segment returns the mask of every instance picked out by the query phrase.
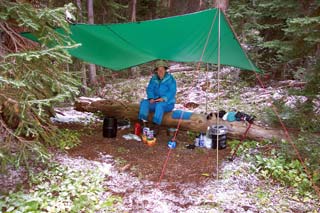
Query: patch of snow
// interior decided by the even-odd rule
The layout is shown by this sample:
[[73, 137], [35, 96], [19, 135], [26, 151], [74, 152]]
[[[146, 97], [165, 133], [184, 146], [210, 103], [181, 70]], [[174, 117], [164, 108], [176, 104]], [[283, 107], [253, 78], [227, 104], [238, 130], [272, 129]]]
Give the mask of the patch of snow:
[[224, 162], [219, 180], [211, 178], [201, 184], [189, 183], [175, 183], [161, 182], [159, 186], [154, 182], [138, 178], [126, 172], [121, 172], [115, 167], [115, 163], [112, 156], [100, 152], [100, 157], [98, 161], [93, 161], [82, 158], [72, 158], [66, 155], [57, 155], [55, 159], [62, 164], [79, 170], [94, 169], [99, 173], [106, 174], [105, 188], [109, 189], [104, 194], [105, 197], [114, 194], [122, 196], [122, 204], [116, 207], [119, 212], [206, 212], [277, 212], [281, 211], [286, 212], [314, 212], [319, 211], [318, 200], [311, 200], [303, 202], [292, 199], [293, 189], [284, 188], [267, 180], [262, 180], [256, 175], [249, 172], [253, 166], [252, 164], [245, 162], [241, 159], [237, 159], [232, 162]]
[[[212, 177], [201, 183], [175, 183], [162, 181], [159, 186], [154, 182], [136, 177], [127, 172], [119, 171], [116, 167], [113, 157], [105, 153], [99, 153], [99, 160], [89, 160], [82, 157], [71, 157], [64, 153], [56, 153], [52, 160], [73, 170], [85, 172], [89, 170], [94, 170], [98, 176], [105, 177], [104, 185], [100, 187], [107, 189], [100, 196], [102, 201], [107, 199], [110, 195], [119, 195], [123, 198], [121, 203], [115, 204], [116, 212], [157, 212], [161, 213], [166, 212], [235, 212], [320, 212], [319, 200], [315, 199], [310, 199], [302, 201], [293, 198], [295, 193], [294, 189], [286, 188], [272, 182], [272, 180], [261, 180], [257, 175], [250, 172], [255, 169], [253, 164], [244, 161], [240, 157], [231, 162], [223, 162], [218, 180]], [[9, 170], [11, 178], [17, 179], [21, 171]]]
[[316, 114], [320, 114], [320, 95], [317, 95], [315, 99], [313, 101], [313, 106], [314, 104], [313, 109]]
[[180, 64], [176, 64], [169, 66], [169, 67], [168, 71], [170, 72], [171, 71], [175, 72], [173, 71], [183, 71], [190, 70], [194, 69], [190, 66], [188, 66]]
[[298, 103], [303, 103], [307, 101], [308, 99], [307, 97], [303, 96], [294, 96], [292, 95], [285, 98], [285, 105], [293, 109], [295, 108]]
[[28, 178], [26, 169], [23, 167], [15, 168], [11, 166], [6, 168], [7, 173], [0, 173], [0, 188], [3, 189], [10, 191], [10, 190], [14, 190], [18, 184], [19, 185], [22, 184], [27, 181]]
[[84, 102], [86, 101], [91, 102], [95, 101], [104, 100], [102, 98], [98, 97], [88, 97], [82, 96], [77, 99], [79, 99]]
[[102, 120], [100, 119], [92, 113], [88, 112], [82, 112], [74, 110], [73, 107], [66, 107], [64, 108], [55, 108], [56, 116], [50, 118], [52, 122], [63, 123], [81, 123], [88, 124], [94, 122], [102, 122]]
[[273, 94], [272, 98], [275, 100], [279, 100], [283, 98], [283, 94], [281, 94], [277, 91]]

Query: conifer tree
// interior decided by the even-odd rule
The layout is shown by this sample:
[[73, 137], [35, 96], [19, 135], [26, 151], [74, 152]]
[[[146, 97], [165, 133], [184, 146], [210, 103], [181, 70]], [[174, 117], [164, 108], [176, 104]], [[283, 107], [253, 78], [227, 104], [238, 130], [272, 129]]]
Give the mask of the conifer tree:
[[[58, 145], [57, 135], [57, 130], [50, 122], [49, 117], [52, 112], [52, 106], [57, 103], [73, 98], [74, 95], [78, 93], [78, 82], [72, 74], [65, 71], [65, 65], [72, 62], [67, 50], [78, 45], [68, 38], [69, 28], [69, 24], [64, 16], [67, 9], [71, 14], [74, 10], [73, 4], [69, 4], [62, 7], [53, 9], [45, 8], [34, 8], [31, 4], [11, 2], [6, 0], [0, 2], [0, 31], [1, 35], [0, 84], [0, 160], [2, 166], [9, 162], [14, 163], [18, 165], [22, 162], [26, 163], [31, 159], [45, 160], [48, 156], [46, 150], [45, 145]], [[28, 31], [33, 33], [38, 38], [39, 43], [32, 42], [22, 37], [20, 32]], [[62, 36], [54, 30], [59, 27], [64, 30], [66, 36]]]

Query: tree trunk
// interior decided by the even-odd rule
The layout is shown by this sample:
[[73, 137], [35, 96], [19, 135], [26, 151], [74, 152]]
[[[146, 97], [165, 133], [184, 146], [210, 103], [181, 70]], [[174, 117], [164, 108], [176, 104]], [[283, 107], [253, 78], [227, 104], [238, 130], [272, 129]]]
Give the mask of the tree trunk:
[[197, 0], [188, 0], [187, 3], [187, 10], [184, 12], [188, 13], [191, 13], [199, 10], [199, 1]]
[[132, 22], [136, 22], [136, 8], [137, 0], [132, 0], [131, 16], [131, 20]]
[[202, 10], [203, 4], [203, 0], [199, 0], [199, 8], [198, 9], [199, 11]]
[[[90, 85], [95, 85], [97, 84], [96, 75], [96, 68], [95, 64], [89, 64], [89, 79]], [[87, 0], [88, 14], [88, 23], [90, 24], [94, 24], [94, 17], [93, 4], [93, 0]]]
[[82, 9], [82, 5], [81, 0], [76, 0], [76, 4], [78, 9], [78, 17], [81, 24], [83, 22]]
[[85, 95], [87, 94], [87, 74], [86, 65], [85, 63], [81, 63], [81, 80], [82, 82], [81, 93]]
[[219, 8], [224, 12], [226, 12], [227, 8], [228, 10], [229, 4], [229, 0], [213, 0], [213, 3], [214, 7]]
[[158, 5], [157, 1], [148, 1], [149, 7], [148, 9], [150, 10], [150, 19], [154, 19], [158, 18], [157, 9], [158, 9]]
[[316, 54], [316, 57], [320, 57], [320, 44], [317, 44], [317, 48], [316, 52], [315, 56]]
[[[136, 8], [137, 0], [132, 0], [131, 9], [131, 20], [132, 22], [136, 22]], [[137, 67], [131, 67], [129, 70], [129, 76], [133, 76], [137, 69], [135, 68]]]
[[3, 42], [4, 44], [3, 39], [3, 32], [0, 31], [0, 61], [2, 61], [5, 54], [4, 48], [3, 45], [4, 47]]
[[[139, 104], [131, 103], [125, 103], [117, 101], [112, 100], [88, 98], [82, 97], [75, 102], [75, 109], [79, 111], [92, 112], [96, 112], [100, 111], [107, 116], [113, 116], [117, 118], [124, 118], [129, 119], [132, 121], [138, 121]], [[216, 124], [216, 120], [215, 116], [208, 120], [204, 114], [199, 114], [193, 113], [190, 120], [182, 120], [180, 126], [181, 129], [194, 131], [201, 132], [205, 132], [208, 126], [214, 125]], [[273, 139], [280, 140], [285, 138], [285, 134], [281, 130], [277, 129], [270, 129], [253, 124], [248, 133], [248, 138], [253, 140], [260, 141], [267, 139], [271, 140]], [[229, 122], [219, 119], [219, 124], [227, 126], [228, 130], [228, 136], [231, 138], [240, 139], [246, 130], [247, 126], [242, 122]], [[165, 113], [163, 118], [162, 125], [172, 127], [176, 127], [178, 123], [179, 119], [172, 119], [172, 113]], [[153, 120], [152, 119], [152, 114], [150, 114], [149, 121]]]
[[[87, 82], [87, 75], [86, 64], [82, 62], [81, 63], [81, 77], [82, 85], [81, 92], [84, 94], [86, 94]], [[81, 0], [76, 0], [76, 2], [78, 9], [78, 17], [80, 21], [81, 24], [83, 21], [82, 8], [82, 4]]]

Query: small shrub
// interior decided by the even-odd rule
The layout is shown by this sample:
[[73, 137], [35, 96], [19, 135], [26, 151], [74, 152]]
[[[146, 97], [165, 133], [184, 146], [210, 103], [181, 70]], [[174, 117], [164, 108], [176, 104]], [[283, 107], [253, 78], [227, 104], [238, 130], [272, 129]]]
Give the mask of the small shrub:
[[[252, 150], [262, 146], [269, 142], [265, 141], [261, 142], [253, 141], [243, 141], [239, 147], [237, 151], [237, 155], [243, 155], [248, 158], [250, 158], [250, 153]], [[233, 141], [228, 141], [228, 144], [231, 148], [231, 153], [233, 153], [240, 142], [241, 141], [235, 140], [231, 140]]]
[[113, 206], [122, 200], [118, 197], [110, 196], [105, 199], [102, 196], [105, 189], [102, 186], [106, 174], [90, 169], [83, 171], [78, 170], [59, 165], [52, 165], [50, 168], [37, 175], [32, 181], [30, 189], [27, 189], [16, 192], [12, 192], [6, 195], [0, 195], [0, 211], [5, 212], [98, 212], [96, 211], [106, 212], [115, 211]]
[[303, 168], [299, 160], [286, 160], [283, 156], [279, 155], [274, 155], [271, 157], [265, 157], [261, 155], [256, 155], [256, 165], [258, 169], [260, 175], [265, 178], [272, 178], [278, 181], [283, 185], [292, 186], [298, 189], [300, 194], [303, 195], [311, 190], [311, 183], [308, 178], [308, 176], [304, 173]]
[[[284, 141], [280, 144], [274, 141], [265, 141], [261, 142], [251, 141], [243, 141], [237, 152], [237, 155], [242, 155], [249, 161], [253, 162], [255, 166], [252, 169], [253, 172], [258, 172], [259, 175], [264, 178], [271, 178], [283, 185], [295, 187], [301, 195], [309, 195], [312, 190], [312, 186], [299, 160], [297, 160], [296, 155], [293, 151], [291, 145]], [[320, 185], [320, 170], [319, 153], [316, 149], [307, 151], [305, 152], [309, 154], [309, 158], [303, 158], [306, 160], [306, 164], [312, 172], [312, 177], [315, 184]], [[231, 148], [231, 153], [233, 153], [240, 141], [234, 140], [228, 142]], [[276, 147], [277, 149], [268, 150], [270, 147]], [[315, 146], [319, 146], [314, 140]], [[303, 143], [303, 138], [301, 138], [301, 143]], [[296, 144], [298, 148], [300, 144]], [[261, 151], [265, 151], [263, 155]]]
[[80, 138], [79, 140], [80, 134], [79, 132], [67, 129], [63, 129], [65, 130], [59, 130], [59, 132], [56, 136], [56, 139], [54, 144], [50, 144], [51, 146], [56, 147], [63, 150], [68, 149], [75, 147], [81, 143]]

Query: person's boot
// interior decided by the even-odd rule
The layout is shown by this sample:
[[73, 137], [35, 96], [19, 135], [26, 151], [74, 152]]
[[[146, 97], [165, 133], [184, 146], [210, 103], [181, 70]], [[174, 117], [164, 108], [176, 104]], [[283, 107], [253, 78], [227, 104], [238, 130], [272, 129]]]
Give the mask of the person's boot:
[[147, 127], [148, 121], [146, 120], [141, 119], [140, 121], [139, 119], [139, 122], [141, 126], [142, 130], [144, 127]]
[[154, 136], [157, 137], [160, 133], [161, 126], [157, 124], [155, 124], [154, 127]]
[[150, 126], [150, 129], [153, 130], [154, 134], [155, 137], [159, 135], [160, 127], [161, 126], [152, 122]]

